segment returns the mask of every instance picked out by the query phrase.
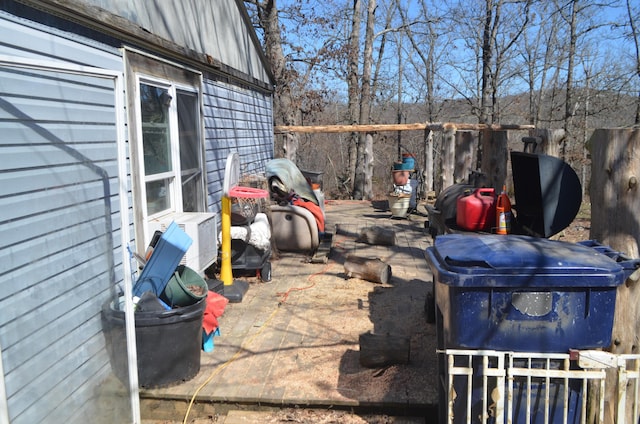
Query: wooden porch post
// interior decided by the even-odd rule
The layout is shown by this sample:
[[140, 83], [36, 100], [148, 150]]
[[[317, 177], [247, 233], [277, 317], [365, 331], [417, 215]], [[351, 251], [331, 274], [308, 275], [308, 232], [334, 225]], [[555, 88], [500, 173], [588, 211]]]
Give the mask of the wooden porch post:
[[442, 161], [441, 183], [441, 190], [443, 190], [455, 183], [454, 178], [455, 156], [455, 142], [456, 128], [453, 126], [447, 126], [443, 132], [442, 154], [441, 163]]
[[430, 129], [425, 129], [424, 135], [425, 151], [425, 167], [423, 171], [423, 174], [425, 185], [424, 189], [426, 193], [423, 193], [425, 199], [427, 199], [429, 192], [434, 190], [434, 169], [433, 146], [433, 131]]
[[[639, 258], [640, 220], [638, 213], [640, 209], [640, 197], [638, 183], [640, 174], [640, 129], [597, 129], [592, 135], [588, 143], [592, 157], [590, 190], [591, 204], [597, 206], [592, 208], [590, 238], [598, 241], [628, 255], [633, 258]], [[640, 332], [640, 276], [637, 270], [625, 283], [618, 287], [612, 335], [612, 343], [608, 350], [614, 354], [631, 353], [636, 354], [640, 352], [637, 336]], [[605, 423], [614, 423], [616, 391], [615, 379], [607, 378], [606, 385]], [[633, 406], [632, 390], [627, 390], [627, 404], [625, 422], [637, 422], [637, 417], [632, 418], [631, 404]]]
[[506, 182], [508, 157], [508, 133], [504, 130], [499, 130], [495, 131], [488, 129], [482, 131], [482, 155], [481, 172], [486, 175], [490, 187], [500, 190]]
[[475, 158], [476, 154], [477, 137], [475, 137], [475, 133], [468, 131], [460, 131], [455, 134], [455, 163], [453, 179], [455, 183], [459, 183], [467, 179], [473, 169], [476, 162]]

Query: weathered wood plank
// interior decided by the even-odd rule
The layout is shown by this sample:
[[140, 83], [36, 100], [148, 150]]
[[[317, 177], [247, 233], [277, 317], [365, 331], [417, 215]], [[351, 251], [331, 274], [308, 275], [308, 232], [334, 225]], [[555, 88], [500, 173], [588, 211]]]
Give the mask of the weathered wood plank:
[[452, 123], [414, 123], [410, 124], [374, 124], [352, 125], [325, 125], [303, 126], [275, 126], [274, 130], [276, 134], [291, 133], [331, 133], [354, 132], [372, 132], [395, 131], [415, 131], [424, 130], [443, 131], [448, 129], [463, 130], [476, 130], [478, 131], [487, 129], [495, 131], [510, 130], [526, 130], [536, 128], [532, 125], [502, 124], [498, 125], [480, 124]]

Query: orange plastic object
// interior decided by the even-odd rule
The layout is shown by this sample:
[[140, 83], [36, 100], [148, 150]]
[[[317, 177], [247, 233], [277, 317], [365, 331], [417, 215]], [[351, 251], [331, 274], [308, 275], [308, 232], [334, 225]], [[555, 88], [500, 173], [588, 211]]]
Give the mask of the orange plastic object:
[[506, 193], [506, 186], [503, 186], [502, 192], [498, 197], [496, 203], [496, 234], [506, 234], [510, 233], [511, 229], [511, 218], [512, 214], [511, 205], [508, 195]]
[[235, 186], [229, 190], [229, 197], [242, 198], [267, 198], [269, 195], [268, 191], [261, 189], [251, 187]]

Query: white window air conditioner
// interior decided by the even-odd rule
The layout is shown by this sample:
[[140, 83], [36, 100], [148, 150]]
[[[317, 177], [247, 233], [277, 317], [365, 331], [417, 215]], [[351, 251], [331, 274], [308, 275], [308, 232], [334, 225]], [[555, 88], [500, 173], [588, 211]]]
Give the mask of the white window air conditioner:
[[193, 242], [182, 259], [180, 263], [202, 274], [204, 270], [216, 261], [218, 253], [217, 248], [217, 222], [215, 213], [206, 213], [184, 212], [171, 214], [155, 219], [149, 220], [149, 235], [152, 236], [155, 231], [159, 230], [164, 232], [173, 221], [191, 238]]

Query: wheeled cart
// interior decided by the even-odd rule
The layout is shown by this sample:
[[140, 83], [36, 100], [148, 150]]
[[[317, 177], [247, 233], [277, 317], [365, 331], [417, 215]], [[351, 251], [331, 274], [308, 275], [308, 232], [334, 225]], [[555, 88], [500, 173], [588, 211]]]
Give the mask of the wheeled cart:
[[261, 250], [242, 240], [236, 239], [232, 239], [231, 244], [231, 251], [232, 271], [245, 271], [256, 270], [263, 282], [267, 282], [271, 281], [271, 264], [270, 260], [271, 256], [271, 249]]

